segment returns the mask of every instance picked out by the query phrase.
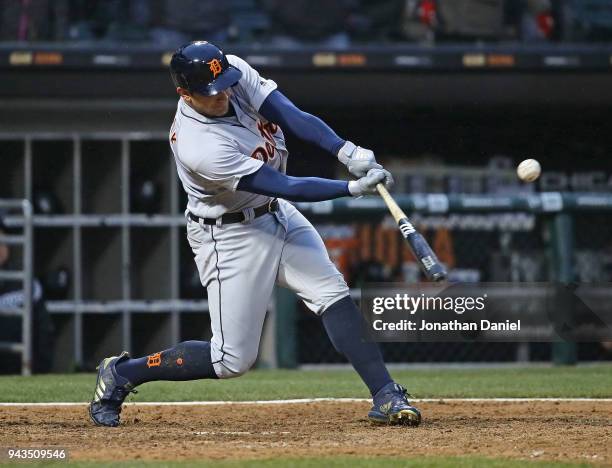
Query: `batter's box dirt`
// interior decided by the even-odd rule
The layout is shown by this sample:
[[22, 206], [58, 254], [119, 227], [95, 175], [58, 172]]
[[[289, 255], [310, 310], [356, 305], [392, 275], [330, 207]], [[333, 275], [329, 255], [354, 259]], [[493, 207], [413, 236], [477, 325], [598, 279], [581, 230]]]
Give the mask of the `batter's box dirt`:
[[318, 402], [298, 404], [198, 406], [138, 406], [126, 404], [122, 415], [123, 425], [118, 428], [94, 427], [88, 419], [86, 407], [5, 407], [0, 410], [0, 446], [57, 446], [69, 448], [72, 460], [119, 460], [244, 459], [284, 457], [351, 455], [413, 457], [423, 455], [475, 455], [521, 459], [538, 459], [587, 462], [612, 465], [612, 402], [440, 402], [419, 404], [425, 418], [419, 428], [372, 425], [365, 417], [370, 405], [366, 403], [342, 402]]

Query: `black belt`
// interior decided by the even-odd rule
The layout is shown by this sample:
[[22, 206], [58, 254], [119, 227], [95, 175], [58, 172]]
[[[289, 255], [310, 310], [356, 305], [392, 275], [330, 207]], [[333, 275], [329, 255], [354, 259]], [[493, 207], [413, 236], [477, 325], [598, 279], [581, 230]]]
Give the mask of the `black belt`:
[[[254, 214], [253, 219], [268, 213], [272, 213], [278, 211], [279, 207], [278, 200], [274, 199], [268, 203], [255, 208], [254, 209]], [[221, 224], [229, 224], [243, 222], [247, 219], [246, 218], [243, 212], [234, 212], [230, 213], [227, 213], [221, 216]], [[216, 225], [218, 218], [201, 218], [188, 211], [188, 215], [191, 220], [199, 224], [201, 223], [209, 225]]]

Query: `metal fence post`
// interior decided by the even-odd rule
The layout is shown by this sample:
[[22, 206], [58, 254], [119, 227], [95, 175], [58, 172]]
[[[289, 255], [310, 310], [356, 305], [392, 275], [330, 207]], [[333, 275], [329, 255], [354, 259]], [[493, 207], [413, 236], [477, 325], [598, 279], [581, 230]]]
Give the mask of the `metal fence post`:
[[277, 365], [281, 368], [296, 368], [298, 363], [297, 348], [297, 302], [294, 294], [285, 288], [277, 287], [275, 292], [276, 308], [276, 343]]
[[28, 200], [23, 200], [22, 204], [24, 217], [24, 235], [25, 239], [23, 257], [23, 269], [24, 273], [23, 290], [24, 297], [23, 310], [22, 333], [23, 352], [22, 353], [22, 375], [30, 375], [32, 371], [32, 350], [33, 290], [33, 211], [32, 206]]
[[[573, 255], [574, 251], [574, 222], [572, 216], [568, 213], [562, 212], [555, 215], [552, 221], [551, 243], [552, 251], [552, 259], [556, 276], [554, 280], [564, 283], [569, 283], [574, 281]], [[559, 365], [571, 365], [577, 363], [577, 347], [576, 343], [564, 342], [554, 342], [552, 345], [552, 359], [554, 364]]]

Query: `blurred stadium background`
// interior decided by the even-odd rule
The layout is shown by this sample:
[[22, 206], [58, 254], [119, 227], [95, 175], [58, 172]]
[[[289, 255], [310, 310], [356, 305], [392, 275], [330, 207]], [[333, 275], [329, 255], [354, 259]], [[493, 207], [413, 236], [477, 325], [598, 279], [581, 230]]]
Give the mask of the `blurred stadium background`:
[[[395, 194], [450, 270], [452, 281], [549, 281], [610, 282], [612, 275], [612, 162], [612, 121], [608, 115], [612, 100], [612, 0], [332, 0], [320, 1], [230, 0], [226, 1], [154, 0], [4, 0], [0, 2], [0, 322], [0, 373], [92, 370], [101, 358], [125, 349], [137, 356], [162, 349], [178, 341], [210, 337], [205, 290], [200, 286], [184, 233], [184, 199], [170, 155], [166, 136], [177, 103], [166, 66], [174, 48], [189, 40], [207, 39], [240, 56], [279, 85], [301, 108], [322, 117], [341, 135], [373, 150], [396, 177]], [[358, 300], [360, 284], [370, 281], [418, 281], [419, 271], [378, 199], [299, 205], [320, 231], [335, 262], [345, 274]], [[482, 363], [552, 361], [565, 364], [612, 359], [611, 344], [404, 343], [383, 345], [386, 360], [395, 363]], [[306, 313], [293, 296], [279, 290], [270, 308], [258, 365], [266, 368], [341, 363], [316, 317]], [[346, 176], [327, 154], [289, 137], [291, 175]], [[530, 157], [540, 160], [545, 172], [535, 185], [519, 184], [514, 172], [517, 162]]]

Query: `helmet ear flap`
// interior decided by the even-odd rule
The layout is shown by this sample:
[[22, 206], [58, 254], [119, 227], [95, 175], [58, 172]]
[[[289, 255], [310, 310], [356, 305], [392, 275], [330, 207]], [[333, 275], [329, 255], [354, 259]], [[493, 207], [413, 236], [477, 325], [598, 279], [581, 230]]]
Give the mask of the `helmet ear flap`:
[[181, 73], [179, 74], [180, 78], [180, 83], [181, 87], [188, 89], [189, 89], [189, 83], [185, 74], [183, 73]]

